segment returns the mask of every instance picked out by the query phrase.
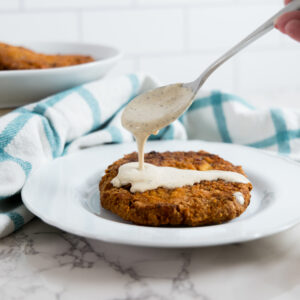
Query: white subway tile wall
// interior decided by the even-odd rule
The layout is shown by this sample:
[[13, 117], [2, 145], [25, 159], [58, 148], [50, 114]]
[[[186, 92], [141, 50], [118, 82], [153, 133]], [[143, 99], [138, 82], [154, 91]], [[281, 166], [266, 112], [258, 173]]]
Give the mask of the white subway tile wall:
[[[273, 4], [269, 5], [261, 4], [253, 6], [254, 5], [244, 4], [246, 5], [240, 6], [231, 5], [212, 7], [202, 7], [189, 10], [187, 20], [188, 18], [188, 26], [187, 30], [189, 46], [191, 50], [199, 51], [202, 50], [226, 50], [239, 41], [261, 24], [269, 17], [280, 9], [280, 6]], [[280, 39], [280, 35], [275, 32], [271, 32], [271, 33], [263, 37], [254, 44], [254, 46], [262, 48], [266, 46], [278, 46]]]
[[131, 0], [23, 0], [25, 8], [30, 10], [31, 9], [50, 9], [48, 8], [54, 9], [52, 8], [59, 9], [78, 9], [78, 8], [82, 9], [86, 8], [105, 7], [105, 6], [112, 7], [127, 6], [133, 3], [133, 1]]
[[[173, 82], [188, 81], [193, 79], [210, 63], [283, 6], [283, 0], [131, 0], [0, 0], [0, 40], [17, 44], [27, 40], [76, 41], [110, 44], [119, 47], [124, 53], [124, 59], [110, 72], [109, 76], [139, 71], [147, 72], [154, 75], [163, 84]], [[204, 89], [218, 89], [243, 96], [256, 105], [266, 106], [272, 105], [300, 107], [300, 44], [281, 34], [277, 30], [273, 31], [226, 63], [205, 84]]]
[[125, 53], [134, 55], [147, 54], [161, 54], [178, 53], [183, 51], [183, 17], [180, 9], [175, 9], [161, 10], [152, 8], [144, 11], [136, 10], [108, 11], [98, 12], [84, 12], [82, 15], [82, 25], [83, 41], [90, 42], [107, 43], [121, 48]]
[[19, 0], [0, 0], [0, 11], [4, 11], [15, 10], [19, 9], [20, 5], [19, 4]]
[[46, 11], [45, 12], [35, 13], [26, 13], [22, 12], [14, 13], [0, 13], [0, 40], [10, 41], [18, 45], [18, 41], [22, 41], [26, 40], [33, 41], [46, 41], [50, 40], [65, 41], [77, 41], [79, 38], [78, 16], [70, 12], [60, 12], [50, 13]]

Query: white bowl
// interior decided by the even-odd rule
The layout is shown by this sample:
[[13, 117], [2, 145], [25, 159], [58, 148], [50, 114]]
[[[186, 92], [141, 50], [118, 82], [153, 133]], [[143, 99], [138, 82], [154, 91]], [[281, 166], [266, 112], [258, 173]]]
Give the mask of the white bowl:
[[120, 51], [112, 47], [93, 44], [56, 42], [33, 42], [29, 43], [22, 43], [21, 45], [35, 51], [50, 54], [74, 54], [91, 55], [96, 61], [88, 63], [67, 67], [54, 68], [46, 69], [0, 71], [0, 108], [9, 107], [15, 107], [36, 101], [63, 90], [103, 77], [121, 56]]

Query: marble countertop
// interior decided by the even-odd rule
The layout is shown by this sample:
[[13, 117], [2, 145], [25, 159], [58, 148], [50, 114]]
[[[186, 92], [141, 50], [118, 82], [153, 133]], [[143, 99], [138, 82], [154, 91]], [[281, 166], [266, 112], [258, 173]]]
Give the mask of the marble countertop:
[[50, 226], [36, 218], [19, 231], [0, 241], [0, 300], [14, 299], [63, 300], [89, 299], [134, 300], [201, 299], [205, 300], [232, 299], [270, 299], [275, 300], [300, 299], [300, 225], [280, 234], [252, 242], [214, 247], [187, 249], [157, 249], [109, 244], [72, 235]]

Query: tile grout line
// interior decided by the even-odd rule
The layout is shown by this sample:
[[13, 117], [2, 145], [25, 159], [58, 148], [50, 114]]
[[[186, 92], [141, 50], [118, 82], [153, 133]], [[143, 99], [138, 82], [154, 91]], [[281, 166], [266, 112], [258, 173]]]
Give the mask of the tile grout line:
[[[232, 1], [228, 1], [227, 3], [222, 3], [212, 4], [208, 2], [199, 4], [194, 3], [188, 4], [181, 4], [151, 5], [143, 5], [139, 4], [136, 0], [132, 0], [131, 4], [123, 5], [102, 5], [75, 7], [48, 7], [44, 8], [38, 7], [28, 7], [27, 6], [25, 10], [24, 0], [19, 0], [21, 4], [20, 7], [25, 11], [30, 13], [51, 12], [75, 12], [83, 9], [88, 12], [94, 12], [95, 10], [99, 11], [108, 10], [113, 11], [120, 10], [146, 10], [144, 11], [151, 10], [166, 10], [173, 9], [196, 8], [207, 8], [224, 7], [222, 8], [228, 7], [228, 4], [232, 4], [236, 5], [236, 3]], [[246, 3], [243, 7], [251, 6], [255, 7], [258, 6], [250, 3]], [[275, 6], [271, 3], [265, 3], [264, 6]]]

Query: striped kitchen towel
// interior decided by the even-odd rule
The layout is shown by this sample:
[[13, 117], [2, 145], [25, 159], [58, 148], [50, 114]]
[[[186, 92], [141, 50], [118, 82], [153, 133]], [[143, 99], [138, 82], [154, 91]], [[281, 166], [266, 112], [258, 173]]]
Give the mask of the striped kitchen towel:
[[[121, 125], [120, 118], [123, 108], [132, 98], [141, 93], [156, 87], [157, 83], [149, 76], [142, 74], [133, 74], [113, 79], [101, 79], [60, 93], [49, 97], [39, 102], [22, 107], [0, 118], [0, 237], [6, 236], [34, 217], [22, 203], [20, 197], [20, 191], [28, 176], [44, 164], [60, 156], [92, 146], [108, 143], [117, 143], [133, 141], [133, 137]], [[206, 93], [201, 91], [187, 112], [176, 121], [162, 130], [150, 139], [199, 139], [203, 140], [242, 144], [276, 152], [300, 160], [300, 111], [285, 109], [257, 109], [239, 97], [217, 91]]]

